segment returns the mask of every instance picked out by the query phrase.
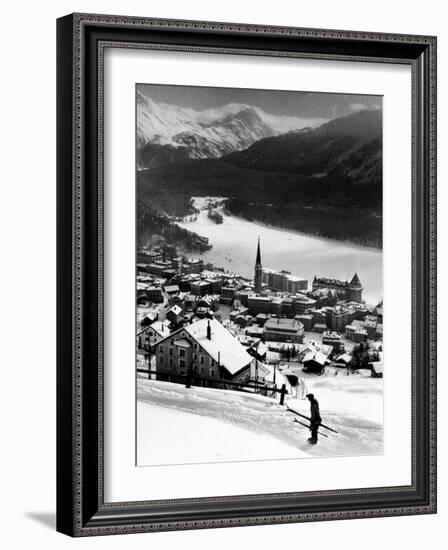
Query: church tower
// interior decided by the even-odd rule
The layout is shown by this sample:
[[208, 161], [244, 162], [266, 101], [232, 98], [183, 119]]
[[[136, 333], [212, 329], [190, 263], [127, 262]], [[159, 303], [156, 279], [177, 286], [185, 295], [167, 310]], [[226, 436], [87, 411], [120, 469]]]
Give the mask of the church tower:
[[256, 258], [255, 267], [254, 282], [255, 292], [260, 295], [262, 288], [262, 268], [261, 259], [260, 242], [260, 238], [258, 237], [257, 253]]
[[361, 302], [362, 302], [362, 292], [363, 288], [357, 273], [355, 273], [352, 279], [349, 284], [348, 289], [348, 294], [347, 298], [352, 301]]

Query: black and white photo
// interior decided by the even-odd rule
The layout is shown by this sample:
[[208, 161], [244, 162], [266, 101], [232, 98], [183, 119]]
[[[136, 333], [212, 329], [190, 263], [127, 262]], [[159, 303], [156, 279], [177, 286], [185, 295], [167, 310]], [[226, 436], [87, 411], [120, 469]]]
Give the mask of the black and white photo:
[[383, 382], [383, 355], [383, 351], [382, 179], [382, 96], [309, 92], [136, 84], [136, 302], [137, 466], [383, 454]]

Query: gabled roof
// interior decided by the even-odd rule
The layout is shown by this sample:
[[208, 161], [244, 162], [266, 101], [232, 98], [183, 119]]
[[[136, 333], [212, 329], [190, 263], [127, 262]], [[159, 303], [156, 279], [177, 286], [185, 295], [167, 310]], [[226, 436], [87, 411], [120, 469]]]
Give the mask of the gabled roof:
[[170, 335], [170, 331], [168, 327], [164, 322], [161, 321], [157, 321], [150, 325], [151, 330], [152, 329], [162, 337], [166, 337]]
[[163, 338], [167, 337], [171, 334], [169, 329], [165, 322], [160, 321], [156, 321], [151, 324], [144, 327], [137, 333], [137, 336], [150, 330], [154, 332]]
[[352, 360], [352, 356], [350, 354], [346, 353], [344, 353], [337, 357], [336, 360], [337, 361], [343, 362], [347, 364]]
[[[252, 358], [238, 341], [220, 322], [215, 319], [202, 319], [183, 328], [216, 362], [223, 366], [230, 374], [234, 374], [250, 363]], [[207, 330], [208, 324], [210, 324], [211, 334], [211, 339], [207, 339]]]
[[310, 351], [305, 356], [302, 360], [302, 363], [307, 363], [305, 362], [313, 361], [323, 366], [327, 360], [327, 356], [320, 352], [318, 352], [314, 353]]

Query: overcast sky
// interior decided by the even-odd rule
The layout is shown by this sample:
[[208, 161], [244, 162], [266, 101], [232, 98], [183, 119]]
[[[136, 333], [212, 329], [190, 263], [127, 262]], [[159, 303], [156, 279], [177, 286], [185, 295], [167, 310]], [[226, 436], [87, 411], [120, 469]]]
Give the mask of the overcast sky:
[[382, 103], [382, 96], [351, 94], [342, 94], [302, 91], [284, 91], [249, 89], [166, 85], [148, 84], [138, 84], [137, 88], [146, 96], [156, 101], [199, 110], [217, 107], [231, 103], [241, 103], [260, 107], [263, 111], [276, 115], [286, 115], [304, 117], [335, 118], [346, 115], [358, 110], [367, 109], [381, 109]]

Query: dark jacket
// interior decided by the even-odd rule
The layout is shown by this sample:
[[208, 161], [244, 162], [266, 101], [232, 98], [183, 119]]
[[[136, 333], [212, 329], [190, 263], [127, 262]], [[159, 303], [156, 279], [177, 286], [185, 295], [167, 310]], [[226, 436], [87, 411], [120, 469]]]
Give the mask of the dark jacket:
[[317, 400], [313, 399], [311, 402], [311, 424], [319, 424], [323, 421], [320, 415], [319, 404]]

